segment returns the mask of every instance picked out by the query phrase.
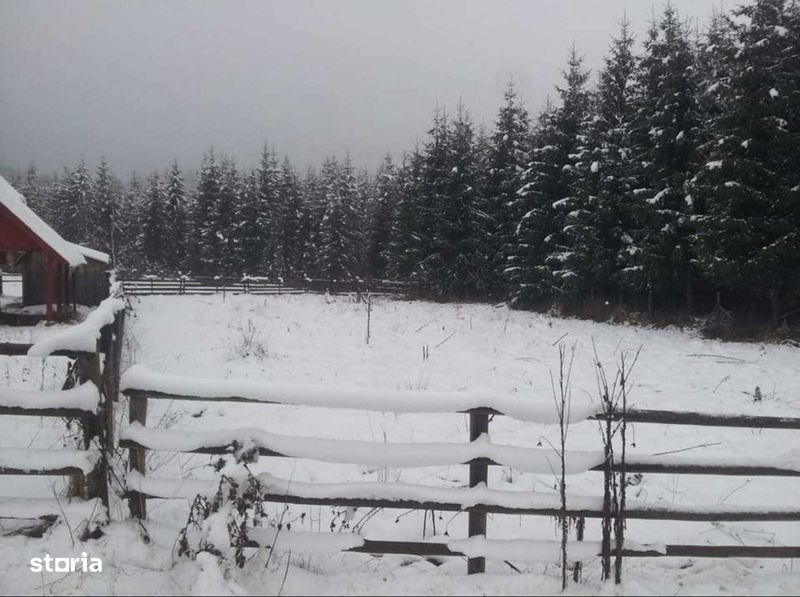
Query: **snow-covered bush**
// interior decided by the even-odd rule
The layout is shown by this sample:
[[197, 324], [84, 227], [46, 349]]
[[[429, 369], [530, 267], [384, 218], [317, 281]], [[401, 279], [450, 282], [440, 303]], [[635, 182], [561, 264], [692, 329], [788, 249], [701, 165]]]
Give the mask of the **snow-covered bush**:
[[262, 497], [265, 491], [261, 483], [248, 466], [259, 458], [257, 446], [234, 443], [229, 457], [220, 458], [214, 465], [218, 478], [216, 492], [212, 495], [198, 495], [192, 504], [187, 522], [178, 537], [179, 555], [186, 555], [195, 560], [202, 553], [211, 554], [221, 559], [228, 570], [234, 566], [240, 568], [244, 567], [245, 561], [244, 549], [255, 546], [248, 533], [252, 528], [274, 526], [264, 509]]

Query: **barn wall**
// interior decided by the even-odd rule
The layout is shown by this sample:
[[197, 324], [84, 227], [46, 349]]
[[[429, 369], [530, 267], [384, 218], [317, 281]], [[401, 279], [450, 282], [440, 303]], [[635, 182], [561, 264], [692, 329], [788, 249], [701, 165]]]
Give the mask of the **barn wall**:
[[[75, 296], [75, 303], [90, 306], [96, 305], [109, 296], [109, 285], [106, 270], [108, 266], [101, 262], [87, 259], [87, 263], [72, 270], [72, 282], [68, 279], [63, 268], [58, 267], [56, 276], [57, 284], [55, 295], [56, 302], [72, 303], [72, 291], [74, 286]], [[28, 253], [23, 265], [23, 305], [40, 305], [46, 303], [46, 274], [44, 253]]]
[[75, 302], [79, 304], [91, 306], [96, 305], [109, 296], [110, 285], [107, 270], [107, 264], [89, 259], [87, 259], [87, 264], [79, 267], [73, 271], [75, 295]]
[[23, 305], [27, 306], [32, 305], [40, 305], [46, 303], [46, 274], [44, 253], [38, 252], [32, 252], [27, 254], [22, 263], [23, 289]]

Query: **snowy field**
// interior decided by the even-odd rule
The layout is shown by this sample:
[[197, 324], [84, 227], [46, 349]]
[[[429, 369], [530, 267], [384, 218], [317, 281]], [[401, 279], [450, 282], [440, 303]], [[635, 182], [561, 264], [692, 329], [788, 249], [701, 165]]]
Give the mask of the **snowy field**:
[[[440, 390], [489, 390], [551, 405], [550, 373], [558, 371], [557, 341], [575, 345], [574, 400], [597, 400], [592, 346], [609, 370], [622, 352], [643, 349], [634, 373], [633, 403], [635, 407], [745, 414], [800, 416], [800, 350], [788, 346], [718, 343], [678, 329], [656, 330], [559, 319], [484, 305], [449, 305], [379, 299], [372, 305], [370, 345], [365, 342], [367, 307], [348, 298], [303, 295], [262, 297], [232, 296], [133, 298], [134, 313], [127, 319], [125, 364], [141, 363], [157, 371], [196, 377], [222, 377], [354, 388]], [[217, 590], [261, 594], [464, 594], [545, 594], [560, 590], [560, 573], [553, 565], [520, 565], [522, 575], [500, 562], [487, 562], [488, 574], [467, 578], [465, 562], [454, 558], [439, 566], [414, 557], [353, 555], [276, 557], [265, 566], [255, 559], [229, 583], [201, 564], [173, 559], [171, 552], [177, 529], [186, 522], [187, 502], [154, 500], [148, 504], [152, 542], [145, 546], [130, 523], [113, 523], [105, 538], [72, 546], [69, 529], [61, 527], [45, 539], [0, 538], [0, 593], [70, 594], [102, 592], [152, 594]], [[287, 406], [149, 401], [148, 426], [196, 431], [251, 427], [289, 435], [385, 442], [464, 442], [469, 438], [466, 415], [399, 415], [360, 411]], [[713, 560], [666, 558], [626, 561], [624, 592], [652, 594], [795, 594], [800, 588], [800, 575], [789, 560]], [[691, 448], [681, 454], [688, 458], [760, 458], [777, 463], [800, 462], [800, 435], [787, 431], [758, 431], [640, 424], [633, 427], [630, 455], [646, 455]], [[646, 475], [629, 492], [630, 499], [685, 507], [716, 505], [797, 507], [800, 479]], [[708, 523], [629, 521], [627, 537], [637, 542], [724, 545], [800, 545], [800, 523]], [[467, 466], [406, 469], [328, 464], [305, 460], [262, 458], [253, 468], [295, 481], [320, 482], [365, 481], [456, 487], [468, 484]], [[292, 506], [283, 518], [299, 530], [351, 532], [355, 528], [369, 539], [419, 540], [433, 538], [432, 517], [400, 510], [340, 512], [324, 507]], [[63, 440], [63, 423], [24, 420], [0, 418], [0, 447], [50, 447]], [[0, 385], [52, 389], [63, 379], [63, 365], [54, 358], [44, 367], [31, 360], [5, 358], [0, 366]], [[47, 552], [101, 555], [107, 565], [102, 574], [35, 575], [28, 570], [29, 558]], [[490, 427], [492, 442], [528, 447], [547, 446], [557, 438], [557, 428], [496, 417]], [[558, 539], [553, 519], [494, 515], [487, 522], [491, 539]], [[210, 457], [154, 452], [148, 459], [150, 475], [211, 478]], [[553, 495], [555, 478], [491, 467], [490, 488]], [[4, 495], [32, 496], [59, 490], [50, 480], [0, 478]], [[570, 427], [567, 449], [601, 449], [597, 423], [583, 422]], [[613, 593], [613, 585], [601, 586], [599, 561], [586, 561], [583, 582], [568, 589], [575, 594]], [[466, 537], [466, 514], [436, 513], [435, 533], [453, 538]], [[568, 477], [568, 490], [576, 495], [601, 495], [601, 473], [587, 473]], [[37, 328], [0, 328], [0, 340], [27, 341], [45, 332]], [[587, 521], [586, 540], [600, 539], [599, 521]], [[125, 504], [118, 504], [114, 516], [119, 519]], [[757, 385], [764, 400], [753, 401]], [[122, 408], [117, 421], [128, 420]]]

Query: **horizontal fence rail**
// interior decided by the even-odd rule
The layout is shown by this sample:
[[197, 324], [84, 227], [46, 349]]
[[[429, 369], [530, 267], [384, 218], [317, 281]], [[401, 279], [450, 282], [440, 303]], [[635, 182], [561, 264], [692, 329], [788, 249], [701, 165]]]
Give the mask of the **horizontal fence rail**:
[[[299, 445], [278, 434], [245, 430], [186, 434], [146, 428], [148, 399], [265, 404], [287, 404], [336, 408], [358, 408], [360, 399], [364, 409], [414, 413], [413, 406], [401, 407], [398, 395], [390, 395], [387, 408], [378, 409], [381, 393], [372, 401], [353, 391], [332, 392], [328, 405], [311, 388], [305, 401], [285, 386], [270, 386], [262, 393], [254, 385], [215, 385], [214, 381], [193, 380], [203, 385], [203, 394], [193, 394], [191, 390], [198, 386], [185, 378], [158, 377], [140, 369], [126, 382], [123, 375], [123, 393], [130, 398], [130, 426], [121, 431], [119, 446], [130, 451], [129, 495], [133, 515], [145, 518], [147, 499], [191, 498], [209, 489], [206, 481], [148, 478], [144, 462], [147, 450], [226, 455], [235, 450], [238, 435], [262, 456], [282, 458], [306, 458], [328, 462], [373, 463], [383, 455], [400, 457], [391, 444], [375, 444], [371, 450], [366, 447], [370, 442], [314, 439], [315, 450]], [[263, 501], [288, 504], [343, 507], [466, 512], [470, 537], [486, 537], [487, 514], [559, 516], [562, 511], [556, 495], [547, 503], [521, 503], [517, 492], [486, 489], [489, 466], [507, 466], [505, 448], [520, 450], [512, 468], [531, 471], [531, 465], [521, 463], [534, 460], [541, 450], [490, 445], [487, 438], [491, 416], [515, 413], [523, 420], [534, 420], [537, 410], [496, 399], [490, 405], [468, 406], [448, 412], [469, 415], [469, 444], [431, 444], [422, 451], [431, 453], [430, 458], [398, 460], [398, 467], [429, 466], [444, 459], [443, 452], [452, 453], [456, 463], [469, 467], [469, 488], [435, 488], [394, 484], [347, 483], [329, 487], [324, 484], [281, 481], [271, 477], [264, 480]], [[672, 456], [639, 456], [628, 454], [625, 464], [614, 462], [612, 469], [629, 473], [697, 474], [798, 477], [800, 472], [774, 455], [767, 460], [701, 460]], [[627, 519], [709, 522], [720, 521], [800, 521], [800, 508], [756, 508], [719, 505], [696, 507], [666, 507], [629, 500], [624, 514]], [[633, 409], [625, 414], [628, 423], [667, 424], [769, 429], [800, 429], [800, 419]], [[669, 545], [660, 550], [624, 549], [624, 557], [798, 557], [800, 547]], [[430, 556], [466, 556], [444, 544], [408, 542], [372, 541], [346, 551], [369, 553], [395, 553]], [[601, 498], [568, 495], [565, 515], [576, 518], [606, 518]], [[485, 557], [468, 557], [468, 573], [485, 571]], [[602, 460], [568, 472], [573, 473], [605, 470]], [[346, 445], [362, 456], [341, 458], [340, 446]], [[602, 421], [608, 417], [588, 411], [583, 414], [583, 420]], [[475, 457], [458, 459], [462, 445], [474, 449]], [[496, 450], [502, 458], [488, 457], [483, 450]], [[584, 459], [591, 453], [572, 451]], [[476, 395], [463, 394], [468, 404]], [[440, 412], [429, 405], [423, 412]], [[430, 393], [443, 401], [442, 394]]]
[[[0, 356], [28, 356], [28, 352], [34, 344], [27, 343], [0, 343]], [[76, 359], [82, 356], [93, 354], [93, 353], [70, 350], [57, 350], [52, 352], [49, 356], [59, 356]]]
[[296, 279], [283, 281], [260, 278], [223, 278], [202, 277], [185, 279], [177, 278], [150, 278], [126, 279], [121, 282], [128, 296], [153, 295], [181, 295], [231, 293], [262, 295], [314, 293], [346, 293], [401, 294], [411, 292], [415, 287], [405, 283], [383, 280], [371, 280], [341, 281], [318, 279]]

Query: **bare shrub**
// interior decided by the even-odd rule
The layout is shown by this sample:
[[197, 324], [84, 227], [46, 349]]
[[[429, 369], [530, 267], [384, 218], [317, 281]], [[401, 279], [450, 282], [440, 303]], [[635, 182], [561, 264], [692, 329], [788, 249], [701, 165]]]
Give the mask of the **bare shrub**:
[[262, 338], [260, 332], [253, 323], [251, 319], [248, 319], [246, 324], [239, 326], [231, 343], [230, 350], [233, 357], [242, 358], [254, 357], [258, 359], [263, 359], [268, 357], [269, 353], [265, 342]]
[[[630, 357], [628, 352], [623, 351], [620, 356], [614, 376], [610, 379], [597, 354], [595, 346], [594, 361], [598, 393], [600, 397], [603, 417], [599, 424], [604, 448], [604, 484], [601, 555], [602, 565], [602, 576], [604, 580], [611, 577], [612, 551], [614, 556], [614, 575], [616, 584], [621, 583], [625, 528], [626, 490], [628, 484], [626, 471], [627, 429], [626, 418], [630, 385], [630, 377], [641, 351], [641, 347]], [[614, 545], [612, 550], [612, 532], [614, 540]]]

